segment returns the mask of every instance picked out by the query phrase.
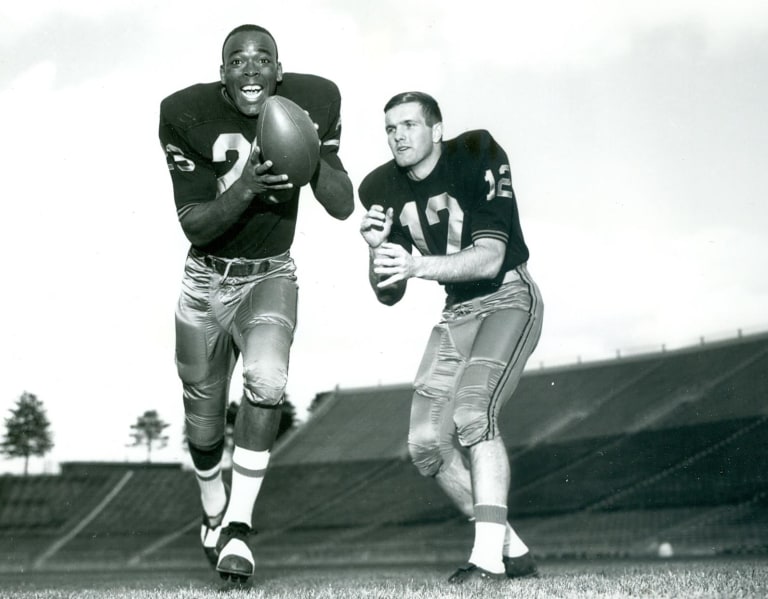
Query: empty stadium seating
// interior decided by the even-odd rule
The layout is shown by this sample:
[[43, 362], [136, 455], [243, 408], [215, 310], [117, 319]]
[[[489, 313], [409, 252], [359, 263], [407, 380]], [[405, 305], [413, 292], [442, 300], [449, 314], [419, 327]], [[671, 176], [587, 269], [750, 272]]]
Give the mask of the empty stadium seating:
[[[663, 541], [688, 554], [768, 552], [768, 446], [768, 334], [641, 356], [527, 372], [499, 420], [511, 459], [513, 485], [509, 498], [510, 518], [531, 547], [543, 556], [650, 555]], [[277, 448], [254, 513], [254, 522], [260, 533], [254, 545], [261, 562], [270, 563], [278, 554], [283, 562], [366, 560], [378, 561], [462, 559], [471, 544], [472, 527], [430, 479], [421, 477], [409, 462], [406, 441], [412, 386], [408, 384], [330, 391], [311, 419]], [[38, 565], [68, 567], [82, 560], [145, 565], [159, 560], [204, 563], [196, 538], [199, 508], [194, 477], [177, 466], [74, 464], [57, 476], [0, 478], [0, 569]]]

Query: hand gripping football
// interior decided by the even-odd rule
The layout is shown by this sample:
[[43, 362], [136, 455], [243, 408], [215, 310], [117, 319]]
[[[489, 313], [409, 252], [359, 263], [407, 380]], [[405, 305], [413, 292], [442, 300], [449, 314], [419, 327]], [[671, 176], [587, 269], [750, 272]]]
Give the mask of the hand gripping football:
[[286, 174], [295, 188], [307, 184], [315, 172], [318, 163], [320, 144], [318, 135], [312, 120], [302, 108], [290, 100], [280, 96], [272, 96], [267, 99], [259, 117], [257, 128], [257, 140], [264, 161], [270, 160], [273, 164], [271, 172], [275, 174]]

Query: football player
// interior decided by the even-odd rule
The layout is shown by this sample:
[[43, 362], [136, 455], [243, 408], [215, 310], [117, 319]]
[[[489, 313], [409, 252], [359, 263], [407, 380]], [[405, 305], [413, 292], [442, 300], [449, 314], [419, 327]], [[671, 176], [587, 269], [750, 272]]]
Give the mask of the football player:
[[440, 107], [433, 97], [419, 91], [396, 94], [385, 106], [385, 131], [394, 159], [370, 172], [359, 187], [359, 198], [367, 211], [359, 227], [370, 253], [369, 281], [379, 301], [391, 306], [404, 296], [408, 279], [414, 277], [437, 281], [445, 287], [447, 298], [440, 322], [432, 330], [415, 380], [408, 441], [412, 461], [423, 475], [433, 477], [462, 512], [474, 520], [475, 538], [469, 560], [448, 579], [454, 584], [474, 579], [489, 581], [536, 575], [538, 571], [527, 547], [506, 520], [510, 477], [509, 458], [498, 428], [498, 415], [515, 390], [525, 364], [537, 344], [541, 332], [543, 309], [540, 293], [525, 265], [530, 253], [523, 238], [507, 155], [486, 130], [471, 131], [444, 142]]
[[[247, 542], [252, 532], [252, 512], [266, 471], [279, 422], [296, 319], [297, 293], [295, 266], [290, 254], [296, 224], [299, 190], [284, 174], [272, 172], [272, 162], [260, 162], [259, 141], [254, 134], [266, 99], [275, 94], [291, 99], [306, 111], [316, 125], [321, 144], [319, 164], [310, 184], [315, 197], [332, 217], [345, 220], [354, 210], [353, 187], [338, 156], [340, 133], [340, 94], [334, 82], [312, 75], [283, 73], [274, 37], [263, 27], [247, 24], [230, 31], [223, 44], [219, 81], [194, 85], [166, 97], [161, 103], [159, 135], [171, 177], [179, 222], [191, 245], [186, 261], [176, 316], [176, 365], [183, 386], [186, 432], [202, 503], [201, 536], [206, 555], [223, 577], [243, 581], [254, 573], [254, 558]], [[221, 470], [228, 392], [234, 364], [241, 354], [243, 363], [243, 400], [235, 423], [231, 490], [223, 483]]]

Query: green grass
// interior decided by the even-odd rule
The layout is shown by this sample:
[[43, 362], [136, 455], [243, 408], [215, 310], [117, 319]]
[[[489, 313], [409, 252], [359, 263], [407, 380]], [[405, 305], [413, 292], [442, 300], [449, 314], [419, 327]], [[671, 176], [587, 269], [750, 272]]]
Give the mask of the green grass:
[[269, 570], [258, 572], [252, 583], [242, 587], [226, 585], [211, 572], [203, 569], [177, 570], [171, 572], [118, 570], [103, 572], [55, 572], [0, 575], [0, 596], [27, 599], [101, 598], [108, 599], [235, 599], [243, 598], [256, 599], [470, 599], [482, 595], [483, 599], [512, 598], [541, 599], [545, 598], [580, 599], [596, 597], [625, 598], [649, 597], [670, 598], [762, 598], [768, 596], [768, 559], [743, 559], [738, 560], [662, 561], [594, 561], [541, 563], [541, 578], [484, 585], [481, 591], [475, 587], [455, 587], [444, 582], [452, 567], [395, 568], [391, 567], [347, 568], [307, 568], [299, 570]]

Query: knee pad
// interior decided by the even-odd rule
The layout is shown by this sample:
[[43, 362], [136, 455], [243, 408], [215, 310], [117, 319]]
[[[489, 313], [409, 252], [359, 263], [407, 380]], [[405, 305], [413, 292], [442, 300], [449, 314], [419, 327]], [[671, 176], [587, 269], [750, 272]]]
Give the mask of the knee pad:
[[501, 406], [497, 405], [498, 399], [492, 402], [493, 395], [504, 369], [504, 364], [496, 361], [476, 359], [470, 361], [463, 374], [456, 396], [456, 403], [454, 413], [454, 421], [456, 426], [459, 442], [465, 447], [471, 446], [481, 441], [492, 439], [498, 434], [497, 421], [498, 414]]
[[409, 440], [408, 447], [412, 462], [421, 475], [427, 477], [433, 477], [437, 475], [443, 463], [442, 456], [436, 444], [430, 445], [424, 445], [418, 444]]
[[270, 406], [277, 406], [283, 402], [287, 381], [287, 370], [283, 368], [272, 368], [268, 369], [258, 364], [250, 364], [244, 368], [244, 396], [250, 402], [257, 405]]

